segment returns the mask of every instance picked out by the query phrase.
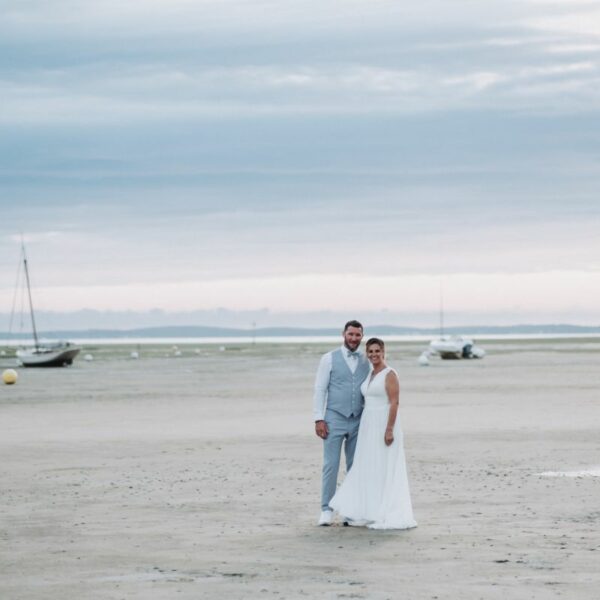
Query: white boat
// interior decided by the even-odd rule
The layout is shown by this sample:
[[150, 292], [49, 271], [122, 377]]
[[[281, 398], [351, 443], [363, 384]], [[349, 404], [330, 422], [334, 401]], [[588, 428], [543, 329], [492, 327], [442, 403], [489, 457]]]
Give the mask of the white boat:
[[479, 359], [485, 357], [485, 350], [475, 345], [473, 340], [457, 335], [451, 336], [443, 336], [431, 342], [429, 346], [430, 353], [437, 354], [443, 359]]
[[57, 343], [38, 345], [32, 348], [21, 348], [16, 351], [16, 355], [20, 363], [26, 367], [54, 367], [67, 366], [72, 364], [74, 359], [80, 351], [80, 348], [73, 345], [69, 342], [57, 342]]
[[16, 351], [17, 358], [21, 365], [25, 367], [58, 367], [71, 365], [74, 359], [80, 351], [80, 348], [68, 342], [63, 341], [52, 343], [40, 343], [37, 332], [35, 321], [28, 267], [24, 244], [22, 244], [22, 257], [29, 304], [34, 342], [34, 348], [21, 348]]
[[485, 355], [485, 350], [475, 345], [473, 340], [459, 335], [444, 335], [444, 314], [443, 291], [440, 285], [440, 337], [430, 342], [429, 348], [426, 352], [430, 355], [438, 355], [443, 359], [482, 359]]

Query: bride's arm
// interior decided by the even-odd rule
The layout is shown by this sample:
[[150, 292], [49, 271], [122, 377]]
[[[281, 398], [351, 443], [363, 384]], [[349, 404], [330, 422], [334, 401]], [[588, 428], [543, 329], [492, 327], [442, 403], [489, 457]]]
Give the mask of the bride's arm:
[[393, 431], [397, 415], [399, 403], [399, 381], [395, 371], [389, 371], [386, 376], [385, 387], [390, 406], [389, 411], [388, 421], [385, 433], [384, 440], [386, 445], [391, 445], [394, 440]]

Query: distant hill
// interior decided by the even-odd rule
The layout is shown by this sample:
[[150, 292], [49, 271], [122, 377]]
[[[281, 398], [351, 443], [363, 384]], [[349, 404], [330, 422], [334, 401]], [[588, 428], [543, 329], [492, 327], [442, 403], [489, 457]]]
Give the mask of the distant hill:
[[[158, 327], [127, 329], [101, 329], [50, 331], [40, 332], [40, 337], [48, 339], [66, 339], [89, 338], [93, 339], [122, 338], [148, 338], [249, 337], [297, 337], [336, 336], [340, 334], [340, 330], [331, 328], [307, 328], [279, 327], [248, 329], [201, 326], [164, 326]], [[600, 326], [583, 326], [564, 324], [545, 324], [541, 325], [483, 326], [445, 327], [445, 334], [485, 335], [506, 334], [581, 334], [600, 333]], [[367, 335], [439, 335], [439, 328], [421, 328], [384, 325], [367, 327]], [[12, 334], [10, 339], [29, 339], [32, 334]], [[8, 338], [8, 334], [0, 334], [0, 340]]]

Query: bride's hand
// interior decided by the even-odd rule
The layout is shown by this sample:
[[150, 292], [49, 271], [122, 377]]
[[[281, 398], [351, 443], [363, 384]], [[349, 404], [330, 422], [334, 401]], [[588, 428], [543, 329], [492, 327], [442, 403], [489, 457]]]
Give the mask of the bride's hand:
[[392, 444], [394, 440], [393, 429], [386, 429], [384, 439], [386, 445], [388, 446]]

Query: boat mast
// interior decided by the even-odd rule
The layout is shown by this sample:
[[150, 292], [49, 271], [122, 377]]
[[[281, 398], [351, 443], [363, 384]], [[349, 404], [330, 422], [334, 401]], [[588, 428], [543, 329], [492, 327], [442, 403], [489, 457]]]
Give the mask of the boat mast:
[[443, 285], [440, 281], [440, 337], [444, 337], [444, 322], [443, 318], [444, 316], [443, 311], [444, 313], [443, 304]]
[[31, 293], [30, 279], [29, 276], [27, 260], [25, 250], [24, 244], [22, 241], [22, 249], [24, 268], [26, 279], [27, 286], [31, 317], [35, 346], [36, 350], [40, 349], [39, 348], [39, 344], [35, 322], [34, 312]]

